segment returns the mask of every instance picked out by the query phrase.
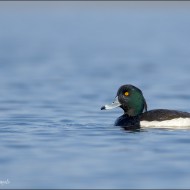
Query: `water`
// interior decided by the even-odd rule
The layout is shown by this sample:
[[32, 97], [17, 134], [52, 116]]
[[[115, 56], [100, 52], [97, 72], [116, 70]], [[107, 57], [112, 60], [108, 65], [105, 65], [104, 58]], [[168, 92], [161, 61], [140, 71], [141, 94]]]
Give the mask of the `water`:
[[[101, 111], [100, 106], [112, 102], [119, 86], [123, 84], [132, 84], [138, 86], [144, 93], [149, 109], [160, 108], [176, 109], [189, 112], [190, 92], [189, 84], [190, 80], [190, 53], [189, 44], [190, 22], [189, 1], [183, 7], [155, 7], [127, 6], [127, 2], [120, 2], [117, 6], [108, 4], [99, 5], [94, 2], [94, 6], [74, 2], [70, 4], [65, 2], [47, 2], [38, 6], [33, 2], [11, 2], [7, 4], [1, 1], [0, 21], [1, 25], [0, 36], [0, 150], [0, 188], [189, 188], [190, 184], [190, 130], [144, 129], [137, 131], [125, 131], [118, 127], [113, 126], [114, 120], [122, 114], [122, 110], [118, 109], [111, 111]], [[8, 180], [7, 184], [3, 183]]]

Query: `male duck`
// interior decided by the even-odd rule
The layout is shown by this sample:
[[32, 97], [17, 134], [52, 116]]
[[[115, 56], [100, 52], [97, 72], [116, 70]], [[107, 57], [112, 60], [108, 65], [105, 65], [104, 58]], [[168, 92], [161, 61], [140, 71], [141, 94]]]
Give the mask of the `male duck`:
[[118, 118], [115, 122], [115, 125], [124, 127], [126, 129], [144, 127], [149, 127], [170, 128], [179, 128], [190, 127], [190, 113], [173, 110], [162, 109], [158, 109], [147, 111], [147, 105], [144, 97], [143, 96], [142, 91], [136, 87], [132, 85], [122, 85], [118, 90], [117, 95], [114, 102], [112, 104], [101, 107], [101, 110], [114, 109], [112, 108], [120, 107], [124, 110], [124, 114]]

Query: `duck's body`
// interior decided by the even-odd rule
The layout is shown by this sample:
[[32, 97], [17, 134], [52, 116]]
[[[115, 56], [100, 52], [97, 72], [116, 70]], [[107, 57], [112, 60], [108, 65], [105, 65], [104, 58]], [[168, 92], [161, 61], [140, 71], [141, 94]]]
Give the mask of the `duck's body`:
[[102, 109], [111, 109], [116, 107], [120, 107], [124, 110], [124, 114], [118, 118], [115, 122], [115, 126], [120, 126], [131, 129], [132, 128], [148, 127], [169, 128], [184, 128], [189, 127], [190, 129], [190, 113], [180, 111], [164, 109], [158, 109], [147, 111], [147, 105], [142, 93], [140, 89], [131, 85], [124, 85], [119, 88], [119, 89], [117, 93], [116, 100], [110, 105], [106, 105], [101, 108]]
[[161, 109], [157, 109], [155, 110], [151, 110], [143, 113], [137, 116], [133, 116], [131, 117], [126, 114], [124, 114], [118, 118], [115, 122], [115, 125], [117, 126], [136, 127], [134, 128], [145, 127], [150, 127], [155, 128], [153, 127], [168, 128], [183, 128], [190, 127], [190, 113], [173, 110]]

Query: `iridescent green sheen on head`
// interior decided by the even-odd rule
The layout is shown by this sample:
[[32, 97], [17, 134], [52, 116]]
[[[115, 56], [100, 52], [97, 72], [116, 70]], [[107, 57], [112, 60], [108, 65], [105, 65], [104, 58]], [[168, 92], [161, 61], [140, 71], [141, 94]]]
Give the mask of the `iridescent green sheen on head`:
[[132, 85], [124, 85], [120, 87], [117, 93], [118, 99], [121, 104], [120, 108], [121, 107], [124, 110], [125, 114], [126, 114], [130, 116], [135, 116], [140, 115], [143, 111], [143, 110], [147, 111], [147, 105], [142, 93], [142, 91], [136, 87]]

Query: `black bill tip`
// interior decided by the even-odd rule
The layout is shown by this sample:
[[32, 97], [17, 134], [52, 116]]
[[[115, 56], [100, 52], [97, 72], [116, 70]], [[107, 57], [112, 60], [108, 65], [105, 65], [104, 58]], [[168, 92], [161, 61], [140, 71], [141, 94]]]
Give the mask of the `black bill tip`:
[[105, 110], [105, 106], [103, 106], [102, 105], [101, 110]]

